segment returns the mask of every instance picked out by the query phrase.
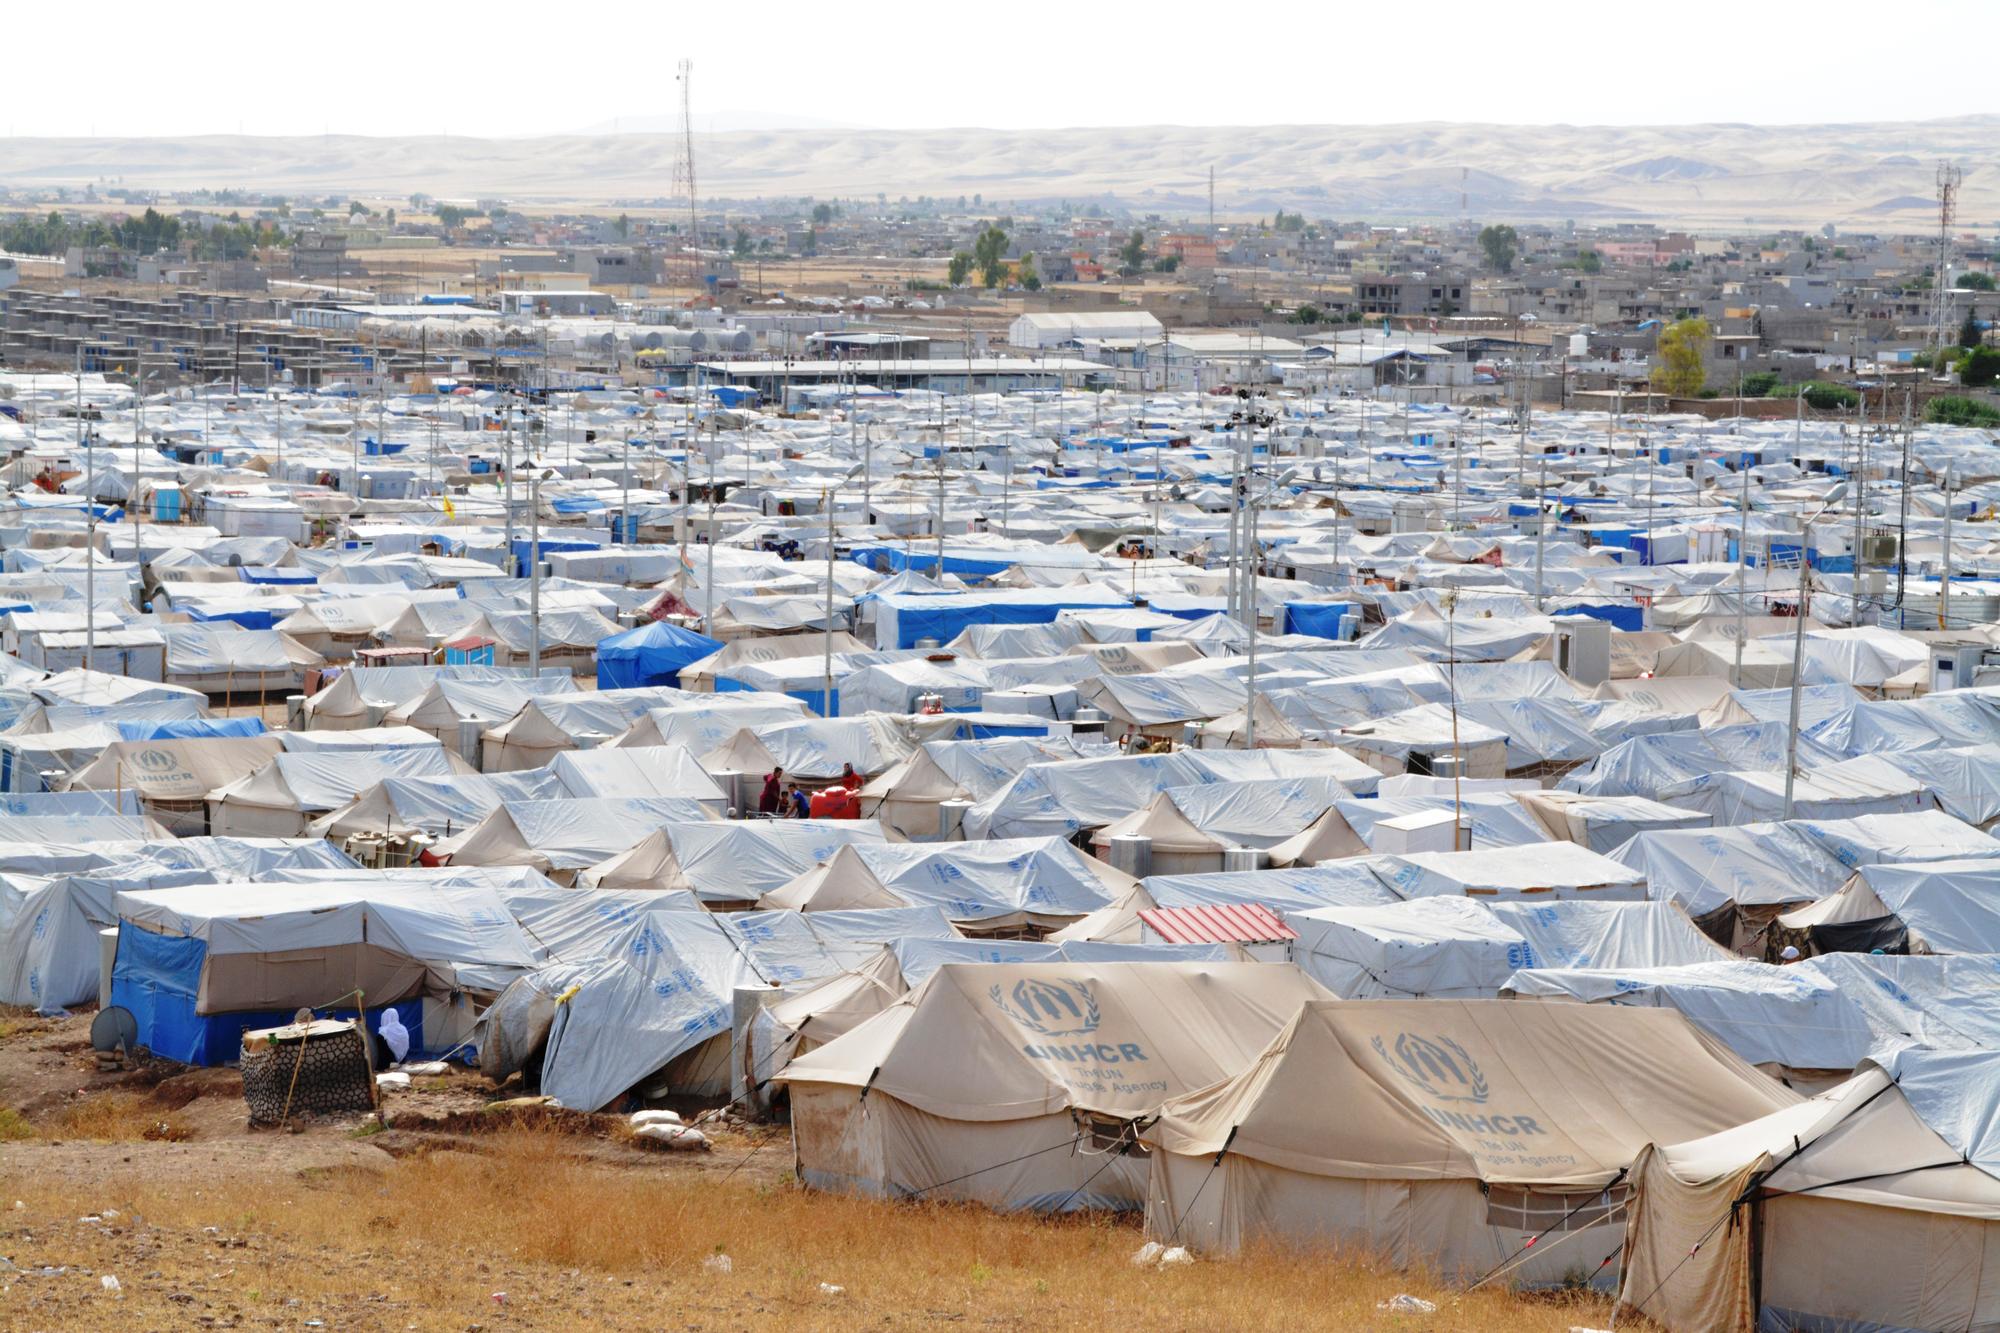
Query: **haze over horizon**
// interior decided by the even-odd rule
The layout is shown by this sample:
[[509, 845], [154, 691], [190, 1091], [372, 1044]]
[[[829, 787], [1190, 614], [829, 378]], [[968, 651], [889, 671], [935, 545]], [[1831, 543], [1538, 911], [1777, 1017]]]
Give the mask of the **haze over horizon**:
[[[1887, 24], [1879, 6], [1836, 0], [1782, 33], [1781, 59], [1819, 79], [1724, 78], [1743, 13], [1739, 6], [1691, 0], [1667, 23], [1567, 1], [1536, 6], [1533, 22], [1496, 22], [1489, 6], [1450, 1], [1429, 7], [1438, 24], [1412, 34], [1401, 12], [1280, 2], [1236, 26], [1161, 19], [1100, 32], [1077, 27], [1074, 9], [1039, 2], [1014, 7], [1004, 25], [978, 14], [894, 0], [872, 6], [863, 22], [830, 21], [821, 7], [776, 0], [759, 10], [761, 36], [748, 41], [740, 17], [688, 7], [613, 3], [593, 11], [589, 25], [518, 52], [505, 37], [547, 27], [546, 11], [523, 0], [498, 0], [478, 17], [501, 44], [476, 41], [463, 12], [361, 3], [326, 11], [260, 10], [251, 22], [202, 25], [205, 78], [169, 77], [157, 8], [110, 0], [82, 33], [69, 13], [33, 9], [8, 17], [14, 48], [51, 57], [14, 62], [3, 125], [9, 137], [183, 137], [213, 134], [540, 137], [640, 123], [657, 130], [678, 126], [677, 61], [692, 59], [696, 130], [869, 127], [884, 130], [1288, 126], [1468, 123], [1538, 126], [1816, 125], [1937, 120], [1995, 110], [1984, 81], [1938, 76], [1939, 38], [1993, 27], [1993, 10], [1977, 0], [1908, 0]], [[1388, 43], [1416, 43], [1418, 62], [1369, 59]], [[80, 86], [73, 54], [87, 60], [91, 79]], [[1755, 49], [1777, 55], [1766, 32]]]

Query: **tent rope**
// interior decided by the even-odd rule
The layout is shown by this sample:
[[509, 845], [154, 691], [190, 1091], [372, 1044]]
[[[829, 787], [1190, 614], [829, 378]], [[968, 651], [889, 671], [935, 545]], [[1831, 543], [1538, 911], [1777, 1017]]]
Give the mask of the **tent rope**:
[[[1529, 1239], [1486, 1274], [1466, 1288], [1468, 1292], [1476, 1289], [1507, 1268], [1518, 1258], [1534, 1248], [1538, 1242], [1557, 1229], [1563, 1227], [1579, 1212], [1593, 1203], [1607, 1198], [1611, 1190], [1624, 1180], [1630, 1167], [1621, 1167], [1611, 1180], [1595, 1194], [1586, 1195], [1554, 1222]], [[1627, 1201], [1621, 1201], [1611, 1211], [1624, 1207]]]

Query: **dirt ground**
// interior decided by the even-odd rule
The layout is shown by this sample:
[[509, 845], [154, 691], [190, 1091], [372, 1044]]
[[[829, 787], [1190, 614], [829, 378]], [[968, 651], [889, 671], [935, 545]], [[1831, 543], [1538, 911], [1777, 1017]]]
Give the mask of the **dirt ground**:
[[[101, 1073], [89, 1048], [87, 1014], [55, 1021], [0, 1009], [0, 1330], [382, 1330], [386, 1333], [496, 1333], [500, 1330], [765, 1329], [931, 1328], [941, 1324], [1094, 1331], [1119, 1324], [1165, 1330], [1302, 1328], [1555, 1333], [1609, 1325], [1604, 1298], [1576, 1291], [1524, 1299], [1494, 1287], [1466, 1292], [1368, 1255], [1261, 1251], [1169, 1269], [1133, 1265], [1142, 1238], [1134, 1219], [1101, 1215], [1044, 1218], [997, 1214], [977, 1205], [860, 1199], [803, 1190], [793, 1179], [790, 1139], [783, 1127], [710, 1123], [712, 1151], [662, 1152], [633, 1139], [622, 1117], [494, 1104], [509, 1093], [464, 1070], [415, 1077], [411, 1089], [384, 1093], [382, 1112], [253, 1130], [236, 1072], [147, 1061]], [[1413, 1316], [1388, 1305], [1405, 1292], [1434, 1306]]]

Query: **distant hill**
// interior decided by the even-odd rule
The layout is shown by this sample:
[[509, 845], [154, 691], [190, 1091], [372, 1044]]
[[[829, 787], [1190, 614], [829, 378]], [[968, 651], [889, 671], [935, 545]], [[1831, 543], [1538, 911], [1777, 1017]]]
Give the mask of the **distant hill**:
[[[1853, 221], [1871, 228], [1924, 228], [1938, 158], [1951, 158], [1964, 169], [1960, 216], [1969, 229], [2000, 224], [2000, 116], [1977, 116], [1925, 122], [1765, 126], [1726, 124], [1651, 127], [1523, 126], [1432, 123], [1381, 126], [1141, 127], [1045, 130], [744, 129], [696, 135], [697, 171], [703, 197], [981, 195], [989, 203], [1112, 197], [1138, 209], [1168, 212], [1205, 210], [1208, 168], [1217, 167], [1218, 205], [1226, 212], [1302, 208], [1320, 215], [1419, 220], [1458, 217], [1463, 189], [1471, 217], [1545, 221], [1628, 217], [1718, 227]], [[678, 138], [670, 133], [618, 132], [515, 139], [323, 136], [0, 140], [0, 187], [113, 181], [157, 188], [235, 187], [298, 193], [358, 191], [588, 201], [660, 197], [670, 194]], [[627, 129], [659, 124], [636, 116]]]

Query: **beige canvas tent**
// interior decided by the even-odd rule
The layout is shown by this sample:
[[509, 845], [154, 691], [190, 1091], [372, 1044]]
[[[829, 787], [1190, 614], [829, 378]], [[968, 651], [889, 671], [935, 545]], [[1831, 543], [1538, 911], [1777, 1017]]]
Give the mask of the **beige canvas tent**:
[[1250, 1064], [1302, 1003], [1329, 994], [1289, 965], [1246, 963], [948, 964], [886, 1011], [790, 1063], [776, 1078], [790, 1088], [797, 1174], [815, 1188], [906, 1198], [976, 1200], [1009, 1210], [1135, 1209], [1144, 1196], [1146, 1160], [1130, 1152], [1136, 1125], [1171, 1097], [1225, 1079]]
[[1621, 1295], [1621, 1317], [1635, 1310], [1676, 1333], [1743, 1333], [1761, 1327], [1818, 1330], [1991, 1330], [2000, 1326], [2000, 1187], [1991, 1153], [1993, 1082], [2000, 1054], [1905, 1050], [1819, 1096], [1709, 1137], [1648, 1149], [1635, 1164]]
[[178, 836], [198, 836], [207, 832], [207, 803], [209, 793], [245, 777], [283, 751], [282, 739], [274, 733], [250, 737], [215, 737], [119, 741], [105, 746], [97, 758], [74, 774], [66, 786], [76, 790], [137, 791], [144, 812]]
[[1169, 1101], [1140, 1137], [1152, 1151], [1145, 1227], [1155, 1239], [1231, 1253], [1255, 1240], [1365, 1248], [1403, 1265], [1434, 1264], [1448, 1276], [1477, 1278], [1512, 1262], [1503, 1280], [1530, 1285], [1597, 1276], [1618, 1246], [1626, 1169], [1662, 1126], [1729, 1127], [1799, 1100], [1673, 1012], [1495, 1000], [1315, 1002], [1304, 1006], [1259, 1058], [1229, 1080]]

